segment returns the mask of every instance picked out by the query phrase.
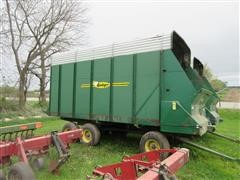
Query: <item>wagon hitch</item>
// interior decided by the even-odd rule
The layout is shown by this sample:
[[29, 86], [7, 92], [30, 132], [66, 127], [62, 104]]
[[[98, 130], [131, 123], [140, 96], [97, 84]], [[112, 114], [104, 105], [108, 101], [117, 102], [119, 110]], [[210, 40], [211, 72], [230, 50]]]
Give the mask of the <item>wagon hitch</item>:
[[56, 162], [56, 160], [51, 162], [49, 166], [49, 171], [52, 173], [57, 174], [60, 172], [58, 171], [61, 166], [67, 161], [70, 156], [68, 149], [66, 147], [62, 141], [59, 137], [57, 131], [53, 131], [52, 133], [51, 131], [51, 136], [54, 147], [55, 146], [58, 153], [59, 158]]
[[238, 158], [232, 157], [222, 153], [206, 147], [192, 142], [186, 138], [181, 137], [177, 137], [177, 139], [184, 143], [197, 148], [202, 150], [216, 155], [229, 160], [233, 161], [240, 162], [240, 159]]

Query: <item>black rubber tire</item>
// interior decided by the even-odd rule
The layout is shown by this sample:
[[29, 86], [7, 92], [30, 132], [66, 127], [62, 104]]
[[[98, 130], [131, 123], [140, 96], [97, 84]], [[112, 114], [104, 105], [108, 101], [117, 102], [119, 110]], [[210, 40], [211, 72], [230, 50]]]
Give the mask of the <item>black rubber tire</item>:
[[72, 130], [77, 129], [77, 127], [74, 123], [68, 122], [70, 123], [67, 123], [63, 126], [62, 131], [62, 132]]
[[43, 169], [44, 165], [44, 158], [38, 158], [34, 159], [32, 163], [32, 167], [35, 171], [39, 171], [39, 170]]
[[88, 145], [93, 146], [97, 145], [99, 143], [101, 135], [99, 128], [94, 124], [88, 123], [87, 123], [82, 126], [83, 132], [83, 134], [85, 129], [86, 131], [86, 129], [90, 131], [92, 135], [92, 140], [89, 142], [85, 142], [82, 138], [82, 142]]
[[2, 169], [0, 169], [0, 180], [6, 180], [6, 178], [4, 172], [3, 173]]
[[[162, 133], [155, 131], [150, 131], [146, 133], [141, 137], [139, 148], [140, 146], [140, 151], [142, 152], [146, 152], [145, 145], [145, 144], [149, 139], [153, 139], [159, 143], [160, 144], [160, 148], [163, 149], [170, 149], [170, 145], [167, 139]], [[168, 155], [168, 153], [165, 153], [161, 156], [161, 160], [165, 159]]]
[[8, 173], [8, 180], [34, 180], [36, 179], [33, 171], [31, 167], [27, 164], [23, 162], [19, 162], [15, 163], [12, 167], [11, 165], [9, 172]]

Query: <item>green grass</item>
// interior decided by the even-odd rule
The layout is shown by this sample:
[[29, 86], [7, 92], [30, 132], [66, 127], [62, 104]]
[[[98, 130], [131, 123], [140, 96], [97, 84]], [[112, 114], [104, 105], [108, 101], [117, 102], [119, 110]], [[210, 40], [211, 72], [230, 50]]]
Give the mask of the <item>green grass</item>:
[[[100, 145], [93, 147], [89, 147], [79, 143], [71, 145], [71, 156], [68, 162], [65, 163], [60, 170], [60, 174], [56, 179], [86, 179], [86, 175], [91, 175], [93, 169], [98, 165], [104, 165], [119, 162], [121, 161], [123, 155], [129, 155], [139, 153], [138, 144], [141, 137], [137, 135], [131, 134], [125, 138], [110, 136], [103, 136]], [[183, 180], [194, 179], [240, 179], [240, 167], [238, 163], [229, 161], [211, 154], [186, 145], [187, 144], [180, 144], [181, 147], [186, 147], [190, 149], [190, 160], [188, 164], [177, 173], [178, 178]], [[195, 139], [194, 142], [213, 148], [217, 150], [236, 157], [240, 158], [239, 152], [240, 148], [239, 145], [218, 138], [210, 134], [206, 134], [203, 137]], [[217, 126], [217, 132], [226, 134], [226, 135], [234, 137], [239, 137], [240, 119], [240, 111], [234, 110], [221, 110], [220, 113], [224, 120], [224, 121]], [[48, 118], [36, 119], [30, 119], [18, 121], [7, 122], [1, 125], [10, 125], [18, 123], [23, 123], [35, 121], [39, 121], [43, 122], [44, 127], [35, 132], [39, 135], [48, 133], [53, 130], [60, 130], [66, 122], [53, 117]], [[47, 172], [47, 166], [45, 169], [37, 173], [38, 179], [55, 179], [57, 177]], [[52, 159], [57, 156], [56, 152], [52, 149], [46, 158], [48, 162]]]

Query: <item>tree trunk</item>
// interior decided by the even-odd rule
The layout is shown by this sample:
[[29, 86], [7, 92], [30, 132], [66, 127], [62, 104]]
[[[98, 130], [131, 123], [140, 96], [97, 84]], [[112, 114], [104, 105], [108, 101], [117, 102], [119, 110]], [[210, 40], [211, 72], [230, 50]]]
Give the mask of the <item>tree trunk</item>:
[[46, 102], [46, 94], [45, 90], [46, 84], [46, 73], [45, 60], [42, 54], [41, 59], [41, 71], [40, 86], [40, 99], [39, 97], [40, 101], [40, 104], [45, 104]]
[[21, 71], [20, 74], [19, 89], [19, 104], [20, 108], [24, 108], [25, 107], [26, 97], [25, 93], [25, 89], [26, 77], [25, 79], [26, 74], [25, 73]]
[[45, 86], [45, 77], [43, 78], [44, 77], [40, 78], [40, 96], [39, 100], [40, 98], [40, 103], [46, 103], [46, 99]]

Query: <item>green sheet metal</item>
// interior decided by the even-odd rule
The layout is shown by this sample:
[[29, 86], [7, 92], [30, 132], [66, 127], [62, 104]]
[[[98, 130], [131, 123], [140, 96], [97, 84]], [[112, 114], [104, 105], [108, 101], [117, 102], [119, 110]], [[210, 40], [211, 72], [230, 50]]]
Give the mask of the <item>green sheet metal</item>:
[[208, 89], [203, 87], [194, 82], [192, 76], [189, 75], [190, 61], [190, 50], [182, 39], [176, 35], [173, 35], [173, 48], [168, 50], [143, 52], [134, 54], [115, 56], [99, 59], [91, 59], [79, 62], [57, 65], [53, 65], [51, 69], [51, 79], [50, 114], [57, 114], [62, 118], [66, 119], [71, 119], [80, 123], [87, 120], [91, 121], [127, 124], [137, 127], [157, 127], [161, 132], [187, 134], [194, 135], [201, 135], [205, 133], [208, 125], [208, 121], [203, 107], [211, 93]]
[[50, 115], [58, 115], [59, 110], [58, 109], [59, 99], [58, 95], [59, 97], [59, 79], [60, 81], [59, 74], [59, 65], [57, 66], [52, 66], [51, 69], [51, 78], [50, 85], [51, 83], [50, 90], [50, 98], [49, 107]]

